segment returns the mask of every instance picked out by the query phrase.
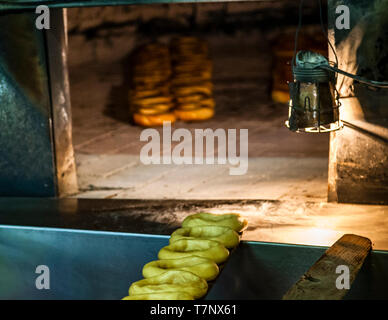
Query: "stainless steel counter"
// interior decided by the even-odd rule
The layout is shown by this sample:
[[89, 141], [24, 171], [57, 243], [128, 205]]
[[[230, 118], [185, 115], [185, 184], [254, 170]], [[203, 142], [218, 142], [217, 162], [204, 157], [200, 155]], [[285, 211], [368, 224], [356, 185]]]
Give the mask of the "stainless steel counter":
[[[0, 299], [119, 299], [127, 295], [128, 288], [132, 282], [142, 279], [141, 270], [146, 263], [156, 259], [158, 251], [168, 243], [168, 237], [152, 235], [50, 228], [7, 226], [0, 226]], [[326, 249], [322, 247], [289, 245], [273, 243], [253, 242], [242, 242], [238, 248], [234, 250], [221, 273], [211, 287], [206, 299], [279, 299], [320, 256]], [[388, 299], [388, 252], [371, 252], [346, 298], [355, 299]], [[48, 266], [50, 275], [50, 289], [37, 289], [35, 281], [39, 275], [34, 272], [39, 265]]]

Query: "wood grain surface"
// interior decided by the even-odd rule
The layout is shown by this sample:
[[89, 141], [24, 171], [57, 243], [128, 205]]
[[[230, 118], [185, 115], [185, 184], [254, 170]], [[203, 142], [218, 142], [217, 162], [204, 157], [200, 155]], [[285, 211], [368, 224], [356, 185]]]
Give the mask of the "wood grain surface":
[[343, 298], [349, 290], [347, 289], [338, 289], [336, 285], [336, 280], [342, 273], [335, 273], [338, 266], [343, 265], [349, 267], [349, 278], [350, 288], [372, 247], [371, 241], [367, 238], [351, 234], [345, 234], [328, 249], [320, 258], [289, 290], [283, 297], [283, 300], [339, 300]]

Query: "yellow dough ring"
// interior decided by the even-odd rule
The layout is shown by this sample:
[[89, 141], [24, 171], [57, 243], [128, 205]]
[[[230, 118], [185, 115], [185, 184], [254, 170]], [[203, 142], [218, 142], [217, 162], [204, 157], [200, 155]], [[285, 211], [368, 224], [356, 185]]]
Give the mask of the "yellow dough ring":
[[181, 96], [185, 96], [193, 94], [202, 94], [210, 96], [212, 93], [212, 85], [209, 83], [205, 83], [207, 84], [191, 86], [174, 87], [172, 90], [176, 96], [181, 97]]
[[131, 85], [131, 90], [137, 91], [154, 90], [161, 88], [165, 88], [165, 87], [169, 88], [169, 83], [167, 80], [165, 81], [155, 83], [151, 82], [152, 83], [140, 83], [132, 82]]
[[191, 94], [191, 95], [176, 97], [176, 101], [180, 104], [182, 104], [189, 103], [187, 104], [194, 103], [198, 103], [205, 98], [204, 95], [200, 94]]
[[165, 121], [169, 121], [172, 123], [176, 121], [176, 116], [172, 113], [166, 113], [155, 115], [145, 115], [138, 113], [134, 113], [133, 115], [133, 119], [135, 123], [144, 127], [162, 126]]
[[219, 269], [217, 265], [214, 261], [207, 258], [200, 257], [196, 256], [189, 256], [184, 258], [174, 259], [166, 259], [153, 261], [146, 264], [143, 268], [142, 273], [144, 278], [148, 278], [159, 275], [169, 270], [178, 270], [187, 271], [191, 272], [207, 281], [213, 280], [217, 277], [219, 273]]
[[155, 97], [141, 98], [131, 100], [131, 103], [135, 105], [144, 106], [155, 104], [164, 104], [171, 103], [172, 98], [169, 96], [153, 96]]
[[132, 84], [132, 86], [130, 89], [130, 96], [135, 96], [138, 94], [141, 96], [145, 96], [145, 95], [149, 96], [164, 95], [169, 93], [169, 91], [170, 87], [168, 82], [164, 82], [162, 83], [154, 84], [150, 85], [146, 85]]
[[165, 76], [136, 76], [132, 78], [132, 82], [136, 84], [137, 85], [154, 85], [168, 81], [169, 77], [169, 75]]
[[198, 110], [204, 108], [208, 108], [212, 109], [215, 107], [215, 103], [214, 99], [210, 98], [205, 98], [204, 100], [202, 95], [202, 100], [189, 102], [182, 102], [182, 99], [177, 98], [178, 103], [177, 105], [177, 109], [182, 110]]
[[169, 94], [168, 89], [168, 88], [164, 89], [159, 89], [139, 90], [130, 90], [129, 96], [130, 100], [134, 100], [138, 99], [147, 98], [155, 96], [164, 96]]
[[173, 54], [171, 58], [172, 63], [172, 67], [175, 68], [176, 66], [187, 65], [191, 65], [195, 64], [199, 67], [208, 68], [212, 67], [211, 63], [210, 62], [209, 57], [206, 52], [199, 52], [199, 51], [194, 54], [190, 54], [186, 52], [181, 51]]
[[124, 297], [122, 300], [194, 300], [193, 296], [190, 295], [184, 292], [160, 292], [162, 293], [158, 293], [142, 294]]
[[131, 80], [133, 84], [137, 85], [138, 86], [143, 83], [147, 84], [149, 83], [155, 85], [153, 86], [157, 86], [159, 83], [168, 82], [170, 78], [170, 77], [169, 73], [167, 76], [166, 74], [162, 75], [158, 75], [152, 74], [154, 75], [134, 75]]
[[178, 85], [172, 86], [172, 90], [176, 91], [180, 91], [185, 94], [190, 93], [192, 92], [190, 91], [187, 92], [187, 90], [194, 90], [194, 88], [201, 87], [199, 88], [204, 87], [212, 90], [213, 89], [213, 85], [211, 81], [204, 81], [202, 78], [200, 81], [196, 82], [197, 83], [192, 82], [188, 84]]
[[193, 71], [198, 70], [198, 69], [211, 71], [212, 69], [212, 64], [210, 60], [202, 60], [204, 61], [200, 61], [200, 64], [193, 61], [181, 62], [183, 61], [177, 61], [173, 67], [173, 69], [175, 72], [179, 72], [183, 71], [184, 72], [189, 71]]
[[135, 111], [137, 112], [144, 115], [154, 115], [163, 114], [168, 111], [172, 108], [172, 105], [170, 104], [158, 104], [156, 105], [155, 105], [144, 107], [139, 108]]
[[213, 117], [214, 115], [214, 109], [212, 108], [208, 108], [204, 107], [206, 108], [197, 108], [194, 110], [185, 110], [175, 109], [174, 112], [177, 118], [178, 118], [185, 121], [201, 121], [209, 119]]
[[185, 218], [181, 226], [185, 228], [188, 227], [203, 226], [208, 225], [225, 226], [231, 228], [237, 232], [241, 232], [245, 229], [247, 225], [247, 221], [245, 219], [241, 219], [240, 215], [234, 213], [217, 215], [217, 214], [206, 213], [202, 212], [188, 216]]
[[201, 82], [207, 82], [211, 81], [212, 76], [209, 73], [205, 74], [199, 74], [201, 75], [195, 74], [190, 74], [186, 73], [184, 74], [176, 74], [171, 80], [171, 81], [173, 85], [178, 84], [191, 84]]
[[170, 77], [170, 75], [162, 76], [151, 75], [145, 76], [139, 76], [137, 75], [132, 78], [132, 84], [133, 84], [137, 86], [144, 84], [145, 85], [152, 85], [155, 87], [157, 86], [161, 83], [165, 83], [169, 81]]
[[185, 57], [201, 57], [206, 58], [208, 55], [208, 51], [209, 51], [206, 45], [197, 43], [196, 44], [188, 45], [179, 45], [181, 44], [176, 45], [172, 45], [172, 57], [176, 59], [176, 58]]
[[235, 247], [239, 244], [240, 240], [239, 234], [231, 228], [224, 226], [209, 225], [207, 226], [199, 226], [188, 228], [180, 228], [173, 232], [170, 238], [170, 243], [174, 242], [181, 239], [202, 239], [213, 240], [218, 242], [224, 245], [225, 247], [230, 249]]
[[174, 60], [178, 60], [183, 58], [186, 57], [194, 59], [195, 58], [199, 58], [206, 59], [209, 55], [209, 51], [207, 47], [202, 45], [195, 44], [193, 45], [188, 45], [184, 46], [180, 45], [175, 45], [171, 46], [172, 51], [171, 58]]
[[175, 47], [177, 48], [173, 48], [174, 51], [171, 56], [171, 59], [175, 62], [179, 63], [183, 61], [188, 63], [192, 61], [205, 61], [209, 60], [209, 53], [207, 49], [205, 48], [191, 47], [190, 49], [189, 47], [185, 48], [179, 47]]
[[176, 105], [176, 109], [179, 111], [192, 111], [197, 110], [202, 108], [200, 104], [198, 103], [193, 102], [191, 103], [181, 103]]
[[229, 251], [223, 245], [216, 241], [203, 239], [183, 239], [175, 241], [162, 249], [158, 252], [158, 257], [160, 260], [165, 259], [177, 259], [186, 257], [191, 256], [197, 256], [207, 258], [213, 260], [215, 263], [220, 264], [227, 260], [229, 255]]
[[176, 97], [176, 101], [180, 104], [188, 104], [195, 103], [200, 105], [203, 107], [214, 108], [215, 103], [213, 98], [208, 98], [202, 94], [191, 94], [193, 95], [189, 95], [182, 97]]
[[198, 70], [183, 72], [175, 72], [175, 78], [196, 78], [207, 79], [211, 79], [212, 75], [212, 72], [208, 70], [200, 70], [196, 69]]
[[167, 80], [170, 76], [172, 72], [169, 70], [170, 71], [161, 70], [149, 72], [145, 70], [142, 72], [138, 72], [134, 74], [132, 78], [134, 82], [144, 81], [155, 82], [160, 81], [160, 79], [165, 80]]
[[197, 85], [201, 83], [204, 83], [209, 82], [210, 78], [200, 77], [186, 76], [184, 77], [176, 77], [172, 78], [171, 82], [173, 86], [182, 86]]
[[204, 73], [207, 75], [212, 73], [212, 70], [208, 68], [207, 69], [197, 66], [193, 65], [192, 67], [186, 66], [185, 68], [181, 67], [174, 67], [174, 74], [177, 76], [191, 75], [194, 76], [200, 76]]
[[144, 64], [135, 66], [132, 70], [131, 75], [136, 76], [150, 76], [157, 75], [157, 76], [169, 74], [171, 73], [171, 69], [170, 62], [167, 59], [165, 63], [161, 62], [157, 62], [152, 65], [146, 66]]
[[136, 91], [130, 92], [129, 96], [129, 100], [132, 101], [138, 101], [142, 99], [146, 99], [159, 96], [160, 97], [165, 97], [170, 95], [170, 93], [166, 90], [167, 91], [155, 90], [138, 90], [140, 91]]
[[206, 281], [198, 276], [188, 271], [170, 270], [159, 275], [132, 283], [129, 289], [129, 296], [133, 296], [142, 294], [146, 294], [168, 292], [183, 292], [191, 296], [195, 299], [203, 297], [207, 292], [208, 286]]

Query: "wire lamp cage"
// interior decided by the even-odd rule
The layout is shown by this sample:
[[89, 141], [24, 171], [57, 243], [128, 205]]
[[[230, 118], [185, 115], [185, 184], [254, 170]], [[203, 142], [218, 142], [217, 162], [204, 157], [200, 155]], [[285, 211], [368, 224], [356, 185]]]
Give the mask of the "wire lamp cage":
[[[339, 108], [340, 106], [339, 95], [335, 85], [336, 81], [336, 73], [323, 68], [322, 70], [321, 66], [330, 66], [329, 62], [327, 58], [318, 53], [307, 51], [299, 51], [297, 54], [298, 36], [302, 23], [302, 16], [303, 0], [301, 0], [299, 8], [299, 21], [295, 36], [295, 40], [294, 53], [292, 61], [292, 72], [294, 81], [289, 83], [289, 90], [290, 94], [288, 119], [285, 123], [288, 128], [292, 131], [297, 132], [318, 133], [334, 131], [342, 128], [342, 124], [339, 117]], [[323, 22], [321, 1], [318, 0], [320, 11], [320, 20], [322, 31], [329, 45], [333, 51], [336, 60], [335, 67], [339, 64], [335, 51], [330, 42], [327, 36]]]

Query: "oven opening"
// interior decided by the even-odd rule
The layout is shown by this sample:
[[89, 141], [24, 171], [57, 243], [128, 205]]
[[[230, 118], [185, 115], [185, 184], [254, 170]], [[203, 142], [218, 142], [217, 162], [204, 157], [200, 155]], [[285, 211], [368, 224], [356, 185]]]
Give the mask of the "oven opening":
[[[249, 199], [327, 201], [329, 134], [292, 133], [284, 124], [288, 116], [288, 81], [292, 80], [290, 65], [293, 53], [299, 1], [268, 1], [207, 4], [161, 4], [67, 9], [69, 53], [68, 57], [72, 111], [73, 135], [79, 191], [76, 197], [83, 198], [152, 199]], [[155, 44], [168, 48], [170, 57], [178, 56], [176, 46], [171, 44], [178, 39], [196, 39], [206, 46], [211, 64], [211, 98], [215, 101], [214, 116], [206, 120], [178, 119], [170, 126], [145, 128], [134, 123], [130, 100], [134, 70], [142, 63], [134, 64], [134, 52], [147, 45], [155, 52], [159, 52]], [[327, 55], [327, 41], [316, 18], [316, 4], [308, 4], [306, 8], [298, 49], [314, 50]], [[213, 149], [203, 137], [203, 146], [196, 137], [196, 132], [210, 132], [215, 135]], [[143, 155], [151, 140], [158, 147]], [[160, 161], [149, 164], [151, 151]], [[177, 107], [174, 103], [167, 111], [173, 113]], [[150, 62], [140, 54], [139, 61]], [[231, 148], [236, 150], [236, 154], [229, 153]], [[196, 70], [190, 69], [194, 79]], [[148, 140], [140, 138], [146, 135]], [[175, 74], [172, 68], [171, 77]]]

